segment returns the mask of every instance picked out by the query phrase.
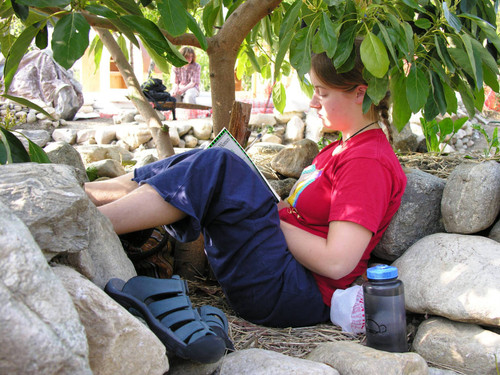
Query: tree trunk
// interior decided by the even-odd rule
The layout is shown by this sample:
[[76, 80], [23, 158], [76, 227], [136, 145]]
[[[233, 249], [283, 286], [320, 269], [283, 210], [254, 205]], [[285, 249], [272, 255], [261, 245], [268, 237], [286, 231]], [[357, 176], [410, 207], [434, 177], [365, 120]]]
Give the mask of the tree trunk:
[[104, 45], [110, 53], [118, 68], [126, 84], [129, 93], [129, 97], [134, 105], [145, 120], [151, 133], [158, 152], [158, 158], [161, 159], [174, 154], [174, 152], [169, 135], [167, 126], [163, 125], [158, 115], [144, 96], [132, 68], [126, 59], [119, 46], [109, 31], [105, 29], [94, 27]]
[[282, 0], [248, 0], [239, 6], [227, 19], [218, 33], [214, 36], [208, 39], [208, 45], [207, 52], [209, 59], [209, 68], [212, 100], [214, 133], [216, 134], [225, 127], [229, 126], [232, 106], [235, 99], [235, 92], [234, 69], [238, 51], [244, 39], [255, 25], [263, 18], [269, 14], [280, 4]]

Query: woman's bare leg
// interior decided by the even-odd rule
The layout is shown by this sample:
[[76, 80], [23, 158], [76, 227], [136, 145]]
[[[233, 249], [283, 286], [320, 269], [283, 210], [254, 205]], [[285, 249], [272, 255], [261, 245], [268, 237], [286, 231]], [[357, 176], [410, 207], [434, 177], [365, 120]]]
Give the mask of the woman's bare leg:
[[98, 208], [105, 216], [109, 218], [117, 234], [122, 234], [154, 227], [161, 225], [171, 224], [184, 218], [186, 214], [165, 201], [154, 188], [146, 184], [143, 184], [129, 193], [119, 199], [103, 205]]
[[90, 182], [84, 184], [84, 188], [91, 201], [97, 206], [100, 206], [114, 201], [122, 197], [136, 189], [139, 185], [134, 181], [132, 181], [133, 175], [132, 172], [121, 176], [107, 180]]

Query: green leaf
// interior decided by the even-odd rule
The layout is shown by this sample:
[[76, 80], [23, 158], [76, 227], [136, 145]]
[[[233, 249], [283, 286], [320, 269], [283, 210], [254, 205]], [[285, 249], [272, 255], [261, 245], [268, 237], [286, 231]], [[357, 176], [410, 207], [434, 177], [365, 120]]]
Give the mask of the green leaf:
[[442, 143], [446, 137], [448, 135], [454, 132], [454, 127], [453, 122], [451, 118], [447, 117], [438, 122], [438, 125], [440, 134], [439, 139], [440, 137], [440, 143]]
[[86, 5], [85, 10], [86, 10], [90, 13], [107, 18], [108, 19], [113, 19], [118, 17], [118, 14], [117, 14], [108, 8], [97, 4]]
[[20, 62], [26, 53], [28, 48], [38, 32], [38, 29], [33, 26], [27, 26], [17, 39], [11, 47], [5, 61], [4, 70], [4, 92], [7, 93], [10, 86], [13, 78], [18, 68]]
[[246, 53], [253, 67], [256, 72], [261, 73], [261, 68], [256, 56], [253, 50], [250, 46], [247, 46], [245, 53]]
[[0, 138], [2, 142], [0, 142], [0, 164], [20, 163], [25, 162], [29, 162], [31, 161], [28, 153], [19, 139], [9, 131], [0, 126]]
[[160, 13], [161, 17], [161, 21], [163, 26], [167, 32], [174, 36], [180, 35], [184, 33], [187, 27], [187, 13], [185, 9], [179, 0], [157, 0], [157, 7]]
[[399, 132], [406, 126], [411, 117], [411, 110], [407, 100], [406, 91], [406, 77], [397, 70], [392, 76], [390, 80], [390, 84], [393, 103], [393, 120], [394, 124]]
[[420, 28], [423, 29], [427, 30], [427, 29], [431, 28], [432, 24], [431, 24], [430, 20], [429, 20], [425, 18], [420, 18], [422, 19], [418, 19], [415, 21], [415, 25]]
[[389, 66], [389, 59], [384, 45], [380, 39], [374, 34], [369, 32], [363, 40], [360, 47], [360, 53], [361, 59], [366, 69], [374, 76], [378, 78], [381, 78], [385, 76], [388, 70]]
[[461, 17], [467, 18], [471, 20], [477, 24], [486, 35], [489, 41], [495, 46], [498, 51], [500, 51], [500, 38], [494, 26], [482, 19], [478, 17], [471, 14], [462, 14]]
[[439, 113], [439, 109], [436, 102], [434, 97], [431, 95], [429, 95], [423, 108], [423, 111], [424, 117], [426, 121], [430, 121], [434, 119]]
[[406, 94], [408, 98], [408, 102], [413, 113], [417, 113], [424, 105], [427, 101], [427, 97], [429, 92], [429, 83], [426, 77], [424, 72], [414, 64], [413, 64], [410, 69], [406, 82]]
[[214, 32], [214, 26], [218, 15], [221, 8], [220, 6], [215, 6], [213, 2], [209, 2], [203, 9], [202, 19], [205, 30], [206, 35], [209, 36], [213, 36]]
[[405, 4], [414, 9], [419, 11], [420, 12], [425, 12], [425, 10], [414, 0], [402, 0], [404, 4]]
[[296, 33], [290, 47], [290, 62], [296, 70], [300, 76], [302, 76], [309, 72], [310, 68], [311, 60], [311, 52], [310, 41], [309, 37], [310, 35], [307, 28], [303, 28]]
[[500, 89], [499, 84], [497, 77], [497, 74], [496, 74], [492, 72], [491, 71], [488, 66], [483, 66], [483, 72], [484, 80], [485, 84], [489, 86], [492, 90], [498, 93]]
[[54, 28], [51, 44], [54, 58], [60, 65], [67, 69], [71, 68], [76, 61], [82, 57], [89, 44], [89, 36], [90, 26], [82, 15], [78, 13], [71, 13], [59, 19]]
[[187, 62], [177, 49], [171, 45], [171, 44], [164, 36], [158, 27], [153, 22], [146, 19], [145, 18], [132, 15], [120, 16], [120, 19], [124, 24], [139, 33], [144, 43], [148, 45], [150, 49], [155, 51], [160, 56], [166, 59], [175, 66], [178, 67], [185, 65]]
[[319, 33], [322, 45], [328, 57], [331, 58], [334, 56], [337, 47], [338, 35], [340, 28], [340, 24], [335, 25], [331, 20], [326, 12], [323, 12], [320, 24]]
[[415, 49], [413, 37], [414, 35], [413, 31], [410, 25], [406, 22], [404, 22], [402, 26], [404, 31], [405, 39], [406, 43], [408, 47], [408, 51], [407, 60], [411, 62], [414, 58], [414, 51]]
[[450, 26], [455, 30], [457, 34], [460, 33], [462, 25], [460, 21], [456, 15], [449, 10], [447, 3], [443, 0], [442, 5], [445, 18]]
[[476, 89], [474, 92], [473, 98], [474, 100], [474, 104], [475, 108], [479, 111], [482, 111], [484, 106], [485, 100], [484, 89], [482, 86], [480, 89]]
[[16, 0], [17, 3], [22, 5], [36, 7], [40, 8], [51, 7], [56, 7], [63, 8], [70, 4], [72, 2], [69, 0]]
[[129, 61], [129, 53], [126, 40], [123, 36], [124, 35], [120, 34], [117, 39], [117, 43], [119, 46], [127, 61], [128, 59]]
[[29, 154], [32, 162], [43, 163], [51, 163], [50, 159], [42, 148], [30, 140], [30, 139], [26, 138], [28, 141], [29, 146], [28, 149]]
[[480, 52], [473, 46], [471, 39], [467, 34], [461, 34], [460, 36], [463, 42], [466, 51], [476, 84], [477, 89], [478, 88], [482, 87], [483, 78], [482, 69], [482, 64], [480, 56]]
[[16, 0], [11, 0], [12, 9], [13, 9], [16, 15], [21, 21], [25, 21], [28, 17], [29, 13], [29, 7], [25, 5], [18, 4]]
[[455, 66], [450, 56], [444, 43], [444, 36], [438, 36], [436, 33], [434, 36], [435, 44], [438, 54], [440, 57], [443, 63], [448, 69], [452, 75], [455, 71]]
[[292, 38], [293, 40], [294, 33], [290, 32], [282, 39], [280, 39], [279, 48], [277, 54], [276, 53], [275, 63], [274, 80], [276, 81], [280, 73], [280, 69], [282, 64], [291, 44]]
[[284, 87], [280, 82], [276, 82], [272, 90], [272, 96], [274, 107], [281, 113], [283, 113], [286, 103], [286, 92]]
[[398, 61], [393, 45], [392, 41], [387, 31], [387, 30], [383, 24], [377, 20], [376, 19], [377, 24], [384, 39], [386, 45], [394, 61], [396, 62]]
[[378, 105], [382, 99], [386, 96], [389, 85], [389, 80], [388, 75], [381, 78], [377, 78], [373, 76], [366, 70], [363, 71], [363, 76], [368, 83], [367, 94], [375, 105]]
[[447, 105], [447, 113], [451, 114], [456, 113], [457, 113], [458, 109], [458, 101], [454, 90], [447, 85], [444, 85], [443, 87]]
[[110, 22], [122, 33], [138, 48], [140, 48], [141, 47], [132, 29], [123, 23], [119, 18], [114, 18], [116, 19], [109, 19]]
[[433, 96], [440, 113], [443, 115], [446, 113], [447, 107], [445, 94], [444, 90], [443, 85], [437, 73], [436, 73], [432, 71], [430, 72], [431, 76], [431, 80]]
[[152, 59], [157, 67], [163, 72], [166, 73], [170, 72], [171, 66], [165, 58], [156, 53], [156, 51], [150, 47], [150, 46], [145, 43], [143, 43], [144, 48], [145, 48], [148, 53], [148, 54]]
[[35, 42], [36, 46], [40, 49], [45, 49], [48, 45], [48, 30], [47, 25], [44, 25], [39, 31], [36, 36], [35, 38]]
[[457, 118], [453, 124], [453, 132], [456, 133], [459, 129], [463, 128], [462, 127], [468, 119], [467, 117], [460, 117], [462, 118]]
[[6, 94], [2, 94], [1, 96], [5, 98], [20, 104], [27, 107], [37, 110], [37, 111], [42, 113], [49, 118], [54, 119], [51, 115], [42, 108], [34, 103], [24, 98], [20, 97], [18, 97]]
[[199, 42], [202, 49], [205, 50], [208, 48], [208, 43], [206, 38], [203, 32], [198, 24], [196, 20], [192, 15], [188, 13], [187, 16], [187, 24], [189, 29], [195, 36]]
[[302, 0], [295, 0], [295, 1], [285, 14], [279, 33], [279, 40], [285, 39], [287, 34], [291, 32], [295, 27], [298, 22], [299, 22], [298, 17], [302, 4]]
[[338, 68], [343, 65], [350, 56], [352, 51], [355, 37], [356, 26], [355, 24], [350, 26], [346, 29], [341, 31], [339, 36], [338, 43], [336, 51], [333, 62], [335, 67]]
[[143, 15], [139, 7], [134, 0], [101, 0], [104, 4], [117, 13], [124, 14], [128, 14], [138, 16], [143, 16]]
[[454, 80], [455, 85], [456, 84], [458, 92], [459, 92], [463, 103], [469, 115], [469, 118], [473, 118], [475, 115], [475, 105], [474, 100], [467, 87], [457, 76]]

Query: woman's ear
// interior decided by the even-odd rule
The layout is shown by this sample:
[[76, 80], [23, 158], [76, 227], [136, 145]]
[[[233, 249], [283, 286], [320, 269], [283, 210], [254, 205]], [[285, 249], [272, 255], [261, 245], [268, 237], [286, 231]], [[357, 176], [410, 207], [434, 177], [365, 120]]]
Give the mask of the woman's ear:
[[356, 104], [361, 104], [363, 103], [365, 92], [366, 94], [367, 86], [365, 85], [358, 85], [356, 88], [355, 92], [356, 96]]

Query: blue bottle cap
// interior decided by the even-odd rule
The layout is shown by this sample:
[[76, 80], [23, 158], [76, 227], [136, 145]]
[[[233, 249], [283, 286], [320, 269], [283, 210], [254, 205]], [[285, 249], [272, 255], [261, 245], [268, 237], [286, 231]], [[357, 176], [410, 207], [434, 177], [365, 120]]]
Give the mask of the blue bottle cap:
[[382, 264], [369, 268], [368, 267], [367, 274], [368, 279], [377, 280], [384, 280], [396, 278], [398, 277], [398, 272], [397, 268], [392, 266]]

